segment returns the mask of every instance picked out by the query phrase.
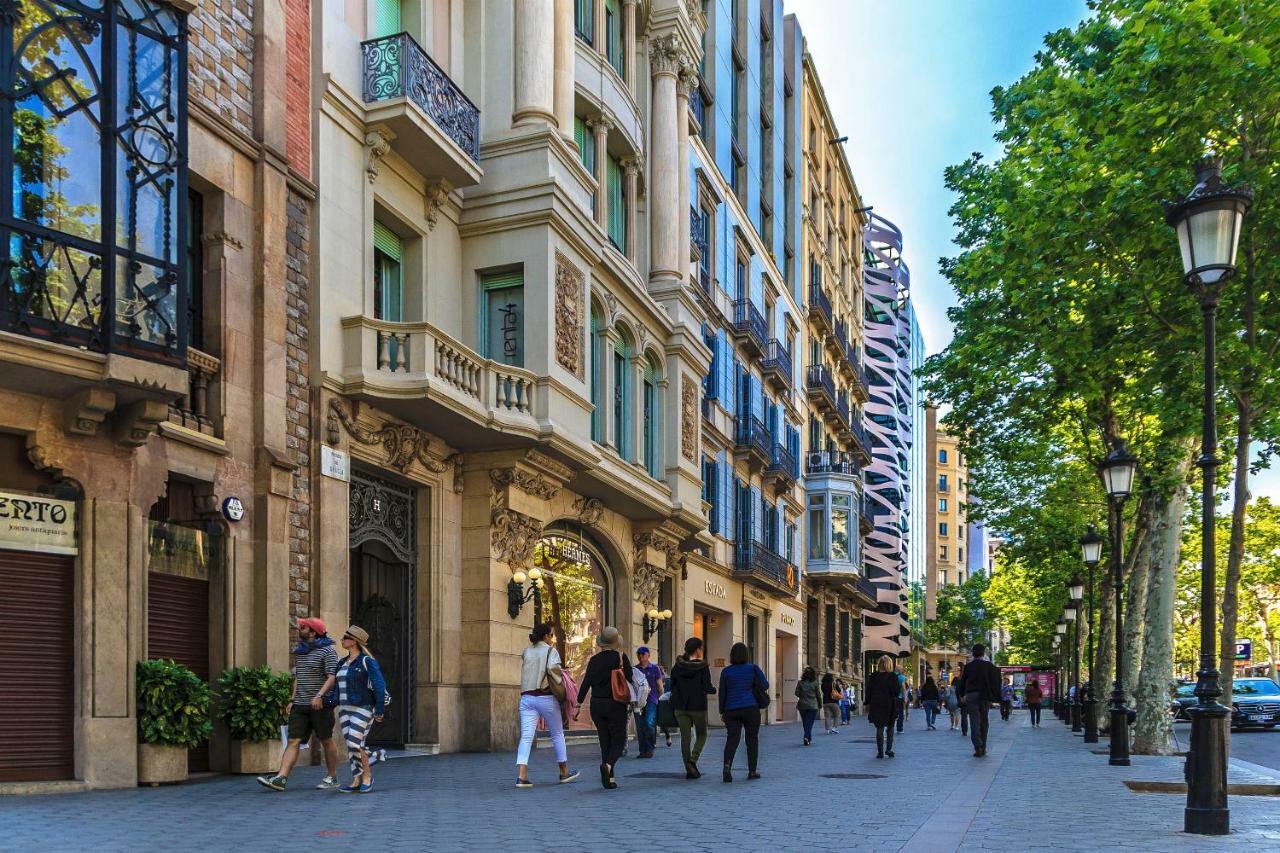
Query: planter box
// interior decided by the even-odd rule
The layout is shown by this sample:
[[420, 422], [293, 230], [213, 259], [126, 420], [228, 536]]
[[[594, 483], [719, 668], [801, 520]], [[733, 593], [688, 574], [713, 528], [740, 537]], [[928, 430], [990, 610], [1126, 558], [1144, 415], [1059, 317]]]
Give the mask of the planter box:
[[137, 748], [138, 783], [153, 785], [186, 781], [188, 777], [188, 751], [187, 747], [140, 743]]
[[274, 772], [279, 768], [280, 752], [280, 742], [276, 740], [260, 742], [246, 742], [233, 740], [230, 745], [230, 768], [232, 773], [247, 774], [262, 774]]

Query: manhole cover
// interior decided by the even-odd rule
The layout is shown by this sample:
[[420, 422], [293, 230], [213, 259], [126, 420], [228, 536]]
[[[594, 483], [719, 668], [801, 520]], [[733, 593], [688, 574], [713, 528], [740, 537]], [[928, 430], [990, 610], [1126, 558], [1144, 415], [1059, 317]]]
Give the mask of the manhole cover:
[[887, 778], [883, 775], [877, 774], [853, 773], [838, 773], [834, 774], [820, 774], [820, 778], [847, 780], [861, 780], [880, 779]]
[[684, 779], [686, 774], [675, 772], [666, 772], [647, 771], [643, 772], [628, 774], [627, 778], [654, 779]]

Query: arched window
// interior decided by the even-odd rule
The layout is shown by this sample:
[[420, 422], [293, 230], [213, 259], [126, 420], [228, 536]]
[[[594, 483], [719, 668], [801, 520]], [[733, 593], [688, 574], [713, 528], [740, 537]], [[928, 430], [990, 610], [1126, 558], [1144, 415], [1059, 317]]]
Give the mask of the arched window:
[[631, 437], [631, 396], [632, 384], [630, 376], [631, 344], [625, 332], [621, 332], [613, 347], [613, 361], [614, 409], [612, 442], [619, 454], [625, 458], [630, 458], [632, 442]]
[[593, 441], [604, 442], [603, 415], [602, 406], [604, 394], [604, 375], [602, 371], [601, 342], [601, 333], [602, 322], [599, 314], [593, 304], [590, 319], [590, 337], [588, 342], [590, 365], [590, 392], [593, 409], [591, 419], [591, 434]]
[[658, 424], [658, 369], [653, 357], [649, 356], [645, 361], [643, 380], [643, 455], [645, 468], [653, 478], [660, 478]]

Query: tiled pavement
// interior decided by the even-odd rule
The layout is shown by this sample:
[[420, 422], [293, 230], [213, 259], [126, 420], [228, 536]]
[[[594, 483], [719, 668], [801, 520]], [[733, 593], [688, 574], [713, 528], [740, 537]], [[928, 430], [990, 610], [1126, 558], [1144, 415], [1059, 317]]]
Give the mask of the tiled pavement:
[[[379, 767], [375, 793], [347, 796], [313, 790], [320, 769], [300, 768], [287, 794], [270, 793], [247, 778], [220, 777], [167, 788], [0, 798], [0, 850], [430, 850], [434, 851], [528, 849], [672, 851], [957, 850], [1154, 850], [1280, 849], [1280, 798], [1233, 797], [1233, 835], [1210, 840], [1181, 835], [1183, 794], [1133, 794], [1123, 784], [1124, 779], [1181, 780], [1182, 759], [1137, 756], [1131, 768], [1112, 768], [1048, 714], [1041, 729], [1031, 729], [1024, 713], [1004, 724], [993, 711], [988, 758], [974, 759], [967, 740], [945, 728], [923, 732], [923, 715], [916, 711], [896, 744], [896, 759], [875, 760], [871, 727], [861, 718], [835, 736], [816, 733], [813, 747], [801, 747], [796, 724], [762, 729], [761, 781], [746, 782], [741, 750], [734, 785], [718, 780], [723, 733], [714, 731], [702, 762], [703, 780], [684, 781], [677, 747], [660, 747], [654, 760], [623, 759], [618, 768], [619, 791], [603, 791], [598, 784], [596, 749], [587, 745], [571, 747], [571, 762], [583, 775], [574, 785], [558, 786], [549, 750], [534, 752], [532, 790], [515, 791], [512, 755], [475, 754], [406, 758]], [[1232, 767], [1233, 781], [1266, 781], [1269, 770]], [[870, 779], [827, 778], [827, 774], [872, 774]]]

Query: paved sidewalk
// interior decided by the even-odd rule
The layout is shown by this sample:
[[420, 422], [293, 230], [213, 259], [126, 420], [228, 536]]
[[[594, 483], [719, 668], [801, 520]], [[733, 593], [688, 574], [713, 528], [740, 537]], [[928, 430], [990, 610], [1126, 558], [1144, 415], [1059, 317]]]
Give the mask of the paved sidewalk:
[[[1234, 834], [1215, 840], [1179, 834], [1184, 795], [1132, 793], [1122, 780], [1179, 781], [1183, 759], [1136, 756], [1131, 768], [1111, 768], [1051, 715], [1035, 730], [1021, 712], [1006, 724], [993, 711], [988, 758], [974, 759], [967, 739], [944, 728], [923, 732], [923, 714], [913, 714], [896, 742], [896, 759], [876, 760], [872, 728], [861, 718], [835, 735], [815, 734], [814, 746], [802, 747], [797, 724], [762, 728], [761, 781], [746, 782], [741, 749], [732, 786], [718, 779], [724, 732], [713, 732], [701, 763], [705, 776], [697, 782], [684, 781], [678, 746], [660, 746], [654, 760], [624, 759], [618, 766], [619, 791], [603, 791], [598, 782], [598, 751], [589, 745], [570, 748], [571, 764], [583, 773], [574, 785], [558, 786], [550, 750], [535, 750], [531, 772], [536, 788], [516, 791], [513, 755], [469, 754], [400, 759], [378, 767], [375, 793], [347, 796], [314, 790], [320, 768], [301, 767], [286, 794], [268, 792], [246, 777], [219, 777], [174, 787], [0, 798], [0, 850], [80, 851], [225, 850], [397, 850], [476, 851], [554, 847], [645, 851], [813, 851], [816, 844], [842, 850], [1155, 850], [1280, 849], [1280, 798], [1235, 796], [1231, 803]], [[1232, 781], [1280, 781], [1278, 775], [1257, 767], [1232, 766]], [[844, 773], [874, 778], [830, 778]]]

